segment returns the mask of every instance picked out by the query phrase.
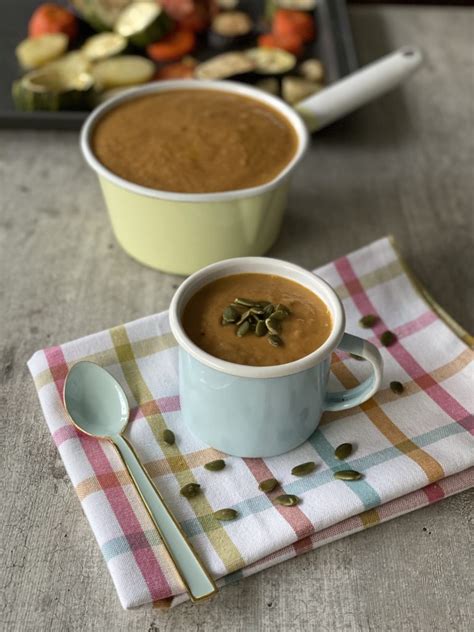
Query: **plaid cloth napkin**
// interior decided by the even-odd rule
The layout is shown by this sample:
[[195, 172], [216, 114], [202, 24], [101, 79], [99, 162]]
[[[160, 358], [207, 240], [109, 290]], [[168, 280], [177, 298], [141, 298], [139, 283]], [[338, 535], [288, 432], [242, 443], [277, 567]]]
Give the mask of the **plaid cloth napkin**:
[[[124, 387], [132, 409], [127, 435], [207, 567], [222, 585], [344, 536], [437, 501], [472, 486], [474, 481], [473, 356], [466, 333], [464, 341], [452, 331], [415, 289], [389, 240], [385, 238], [317, 270], [339, 292], [347, 314], [347, 331], [367, 337], [380, 347], [378, 337], [386, 328], [397, 334], [398, 342], [382, 351], [386, 374], [380, 391], [372, 400], [355, 409], [324, 415], [320, 427], [305, 444], [286, 455], [264, 459], [226, 458], [227, 467], [219, 473], [208, 472], [202, 465], [222, 455], [190, 435], [182, 424], [179, 405], [176, 344], [170, 333], [167, 314], [161, 313], [35, 353], [28, 364], [36, 386], [46, 421], [105, 559], [123, 607], [130, 608], [153, 602], [158, 606], [173, 605], [187, 599], [182, 584], [112, 444], [80, 434], [67, 419], [60, 398], [68, 368], [80, 359], [92, 360], [107, 368]], [[368, 370], [364, 363], [338, 353], [333, 357], [331, 381], [347, 388], [355, 385]], [[353, 468], [364, 473], [363, 480], [347, 483], [333, 479], [331, 468], [335, 466], [334, 446], [349, 441], [357, 447], [348, 461]], [[303, 503], [293, 508], [273, 506], [270, 496], [258, 491], [258, 482], [270, 476], [280, 480], [285, 492], [299, 495]], [[310, 476], [295, 479], [289, 472], [294, 465], [313, 459], [319, 468]], [[181, 486], [194, 480], [200, 483], [204, 492], [189, 502], [178, 494]], [[220, 523], [211, 514], [222, 507], [234, 507], [240, 515], [234, 522]], [[371, 331], [357, 325], [361, 314], [378, 313], [381, 322]], [[170, 427], [177, 436], [176, 446], [166, 446], [160, 439], [163, 428]], [[404, 384], [404, 393], [396, 396], [388, 386], [393, 379]]]

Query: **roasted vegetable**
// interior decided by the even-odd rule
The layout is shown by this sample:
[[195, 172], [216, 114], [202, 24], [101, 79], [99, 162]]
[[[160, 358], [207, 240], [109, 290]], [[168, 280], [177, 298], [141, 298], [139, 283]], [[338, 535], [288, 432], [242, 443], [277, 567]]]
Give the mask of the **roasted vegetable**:
[[99, 33], [87, 39], [81, 49], [84, 56], [91, 61], [98, 61], [123, 53], [127, 47], [127, 40], [121, 35], [117, 33], [107, 32]]
[[151, 44], [147, 47], [147, 53], [150, 58], [156, 61], [175, 61], [192, 52], [196, 44], [196, 38], [195, 33], [189, 30], [178, 29], [166, 36], [158, 42]]
[[277, 10], [273, 18], [272, 29], [273, 35], [278, 39], [284, 38], [290, 36], [297, 36], [304, 42], [309, 42], [315, 38], [315, 22], [313, 16], [301, 11]]
[[180, 62], [166, 65], [160, 69], [155, 75], [155, 79], [160, 80], [183, 79], [192, 78], [194, 74], [194, 70], [197, 64], [196, 60], [190, 57], [186, 57]]
[[194, 74], [197, 79], [223, 79], [247, 73], [253, 70], [255, 66], [253, 61], [244, 53], [234, 52], [231, 52], [218, 55], [211, 59], [198, 65]]
[[46, 3], [37, 7], [30, 19], [28, 27], [28, 31], [29, 37], [36, 37], [47, 34], [56, 33], [64, 33], [68, 38], [73, 39], [77, 36], [78, 30], [78, 24], [76, 16], [65, 8], [53, 3]]
[[320, 60], [314, 58], [306, 60], [300, 64], [299, 69], [300, 74], [304, 76], [308, 80], [322, 83], [324, 80], [324, 67]]
[[58, 63], [53, 63], [42, 68], [28, 73], [20, 79], [14, 82], [12, 89], [12, 96], [17, 109], [25, 111], [45, 110], [54, 111], [66, 109], [80, 110], [90, 108], [94, 85], [93, 76], [83, 71], [73, 75], [71, 66], [63, 67]]
[[67, 36], [62, 33], [53, 33], [23, 40], [16, 48], [15, 52], [20, 65], [25, 69], [35, 69], [48, 63], [61, 56], [67, 49], [69, 40]]
[[279, 96], [280, 89], [279, 88], [279, 83], [278, 79], [272, 77], [268, 77], [258, 81], [255, 85], [256, 87], [265, 92], [274, 96]]
[[302, 56], [303, 50], [303, 43], [300, 37], [294, 35], [290, 35], [278, 37], [271, 33], [260, 35], [258, 39], [258, 46], [265, 48], [275, 48], [284, 50], [298, 57]]
[[159, 5], [155, 2], [133, 2], [121, 12], [114, 26], [114, 30], [121, 35], [129, 39], [130, 42], [136, 46], [143, 48], [150, 44], [159, 40], [169, 32], [172, 27], [172, 21]]
[[253, 24], [251, 19], [246, 13], [237, 11], [220, 12], [214, 19], [208, 33], [208, 40], [209, 44], [212, 48], [227, 49], [243, 44], [251, 35], [253, 30]]
[[115, 23], [122, 10], [129, 5], [131, 0], [69, 0], [80, 15], [94, 30], [101, 31], [112, 30]]
[[293, 105], [315, 93], [322, 89], [322, 85], [316, 82], [313, 82], [300, 77], [285, 77], [282, 82], [282, 96], [285, 101]]
[[152, 79], [155, 71], [155, 65], [149, 60], [137, 55], [123, 55], [110, 58], [99, 62], [93, 66], [92, 73], [99, 89], [106, 90], [118, 87], [130, 86], [144, 83]]
[[255, 72], [259, 74], [274, 75], [280, 75], [290, 71], [296, 66], [296, 57], [289, 52], [276, 48], [265, 48], [261, 47], [248, 50], [246, 54], [250, 57], [254, 64]]

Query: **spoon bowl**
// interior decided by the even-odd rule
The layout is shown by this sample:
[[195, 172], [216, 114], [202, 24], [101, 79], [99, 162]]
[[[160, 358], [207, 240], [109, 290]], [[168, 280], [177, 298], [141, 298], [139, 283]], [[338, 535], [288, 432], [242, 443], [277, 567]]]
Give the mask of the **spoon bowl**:
[[64, 387], [64, 401], [66, 409], [74, 424], [85, 433], [97, 437], [108, 438], [112, 435], [119, 434], [124, 430], [128, 421], [130, 411], [127, 398], [121, 386], [109, 373], [93, 362], [83, 361], [74, 365], [69, 372]]

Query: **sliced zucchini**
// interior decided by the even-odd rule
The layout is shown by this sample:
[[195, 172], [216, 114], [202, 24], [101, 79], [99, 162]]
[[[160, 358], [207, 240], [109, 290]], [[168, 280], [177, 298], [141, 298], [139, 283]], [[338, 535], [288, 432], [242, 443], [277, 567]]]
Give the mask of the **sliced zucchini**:
[[260, 47], [246, 51], [246, 53], [253, 62], [255, 68], [255, 72], [259, 74], [274, 75], [280, 75], [291, 71], [296, 65], [297, 61], [295, 56], [288, 52], [281, 49]]
[[279, 8], [290, 10], [308, 11], [312, 11], [316, 8], [317, 4], [317, 0], [276, 0], [276, 4], [277, 4]]
[[315, 93], [321, 90], [323, 86], [320, 83], [307, 80], [303, 78], [290, 76], [282, 79], [282, 96], [285, 101], [293, 105]]
[[12, 96], [17, 109], [25, 111], [47, 110], [48, 111], [88, 109], [91, 104], [91, 98], [94, 88], [94, 79], [89, 73], [81, 72], [77, 75], [66, 78], [64, 69], [58, 62], [37, 70], [31, 71], [19, 80], [15, 81], [12, 87]]
[[206, 79], [210, 80], [217, 79], [223, 79], [238, 75], [244, 74], [253, 70], [255, 65], [247, 54], [238, 52], [231, 52], [218, 55], [211, 59], [198, 65], [195, 71], [195, 77], [199, 79]]
[[153, 77], [155, 70], [155, 66], [153, 62], [138, 55], [125, 55], [118, 56], [101, 61], [94, 65], [92, 70], [92, 74], [99, 88], [105, 90], [118, 87], [135, 85], [144, 83], [148, 81]]
[[322, 83], [324, 80], [324, 67], [320, 60], [315, 58], [305, 60], [305, 61], [300, 64], [299, 69], [300, 74], [304, 76], [308, 80]]
[[98, 61], [123, 53], [127, 46], [128, 43], [124, 36], [111, 32], [102, 32], [94, 35], [87, 39], [81, 49], [84, 56], [91, 61]]
[[279, 84], [279, 80], [273, 77], [268, 77], [263, 79], [262, 79], [255, 84], [255, 86], [265, 92], [274, 96], [279, 96], [280, 88]]
[[47, 68], [53, 67], [61, 72], [66, 80], [70, 79], [82, 73], [89, 73], [91, 68], [91, 64], [88, 59], [84, 56], [80, 50], [74, 50], [62, 56], [56, 60], [48, 64]]
[[103, 31], [112, 30], [117, 19], [123, 9], [130, 4], [130, 0], [69, 0], [84, 20], [96, 31]]
[[46, 64], [63, 55], [68, 46], [69, 40], [65, 34], [61, 33], [52, 33], [33, 38], [28, 38], [22, 41], [16, 48], [15, 52], [20, 65], [25, 69], [35, 69]]
[[148, 45], [161, 39], [170, 29], [172, 25], [172, 21], [157, 2], [143, 1], [141, 2], [133, 2], [123, 10], [117, 19], [114, 28], [115, 31], [124, 37], [129, 39], [135, 46], [144, 48]]

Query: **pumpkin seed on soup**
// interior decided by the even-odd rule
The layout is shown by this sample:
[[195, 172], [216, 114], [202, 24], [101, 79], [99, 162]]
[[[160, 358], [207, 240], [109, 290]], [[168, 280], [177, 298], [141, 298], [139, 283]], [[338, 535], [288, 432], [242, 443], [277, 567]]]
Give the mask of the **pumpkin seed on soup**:
[[181, 488], [180, 493], [183, 496], [187, 498], [192, 498], [199, 494], [200, 490], [200, 485], [196, 483], [189, 483]]
[[397, 381], [391, 381], [389, 386], [393, 393], [398, 394], [402, 394], [405, 390], [403, 385], [401, 382]]
[[204, 464], [204, 468], [210, 471], [219, 471], [225, 468], [225, 461], [221, 459], [218, 459]]
[[268, 493], [274, 490], [278, 485], [279, 484], [277, 480], [273, 478], [270, 478], [260, 482], [258, 486], [261, 491], [265, 493]]
[[169, 429], [165, 429], [162, 434], [162, 438], [164, 442], [168, 445], [173, 445], [175, 442], [175, 436], [173, 432]]
[[223, 316], [223, 321], [227, 323], [234, 323], [238, 321], [240, 317], [240, 313], [233, 307], [229, 306], [224, 309]]
[[238, 328], [236, 334], [237, 336], [242, 337], [248, 333], [250, 329], [250, 323], [246, 319]]
[[292, 475], [301, 477], [309, 474], [313, 472], [316, 468], [316, 463], [311, 461], [312, 462], [307, 462], [299, 465], [292, 468], [291, 473]]
[[359, 325], [364, 328], [371, 328], [378, 322], [379, 318], [377, 315], [371, 314], [367, 314], [362, 317], [359, 321]]
[[233, 302], [237, 304], [249, 308], [255, 306], [256, 302], [250, 299], [240, 298], [236, 298]]
[[276, 334], [272, 334], [268, 336], [268, 338], [269, 342], [272, 346], [277, 347], [281, 346], [283, 343], [282, 339], [277, 335]]
[[222, 521], [228, 521], [233, 520], [238, 516], [238, 512], [235, 510], [230, 508], [226, 508], [217, 511], [213, 514], [216, 519]]
[[283, 506], [292, 507], [290, 506], [295, 506], [300, 503], [300, 498], [295, 495], [289, 494], [284, 494], [275, 498], [273, 502], [278, 505]]
[[387, 347], [392, 345], [393, 344], [397, 341], [397, 337], [393, 332], [386, 330], [380, 337], [380, 342], [381, 342], [383, 346]]
[[264, 320], [259, 320], [256, 325], [255, 329], [255, 333], [257, 337], [261, 337], [267, 334], [267, 327]]
[[334, 453], [336, 458], [340, 460], [343, 460], [347, 458], [351, 455], [352, 451], [352, 444], [348, 443], [343, 443], [336, 447], [335, 451]]

